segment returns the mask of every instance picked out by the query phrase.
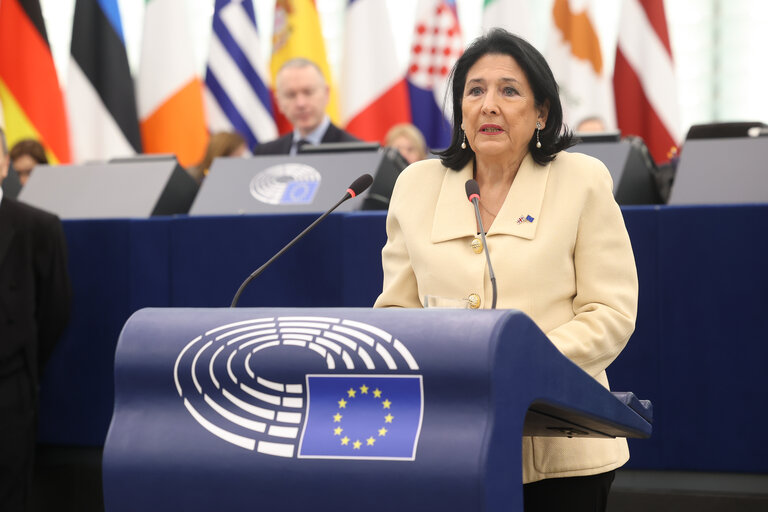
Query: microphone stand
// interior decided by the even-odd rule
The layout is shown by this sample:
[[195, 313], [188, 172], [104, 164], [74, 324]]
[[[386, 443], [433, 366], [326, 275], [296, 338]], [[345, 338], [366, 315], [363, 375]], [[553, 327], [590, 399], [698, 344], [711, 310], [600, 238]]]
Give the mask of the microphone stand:
[[230, 306], [232, 309], [236, 306], [243, 291], [250, 282], [257, 277], [270, 265], [310, 231], [345, 201], [360, 194], [369, 187], [373, 180], [369, 174], [365, 174], [356, 180], [347, 190], [346, 194], [333, 206], [314, 221], [285, 246], [251, 274], [239, 287], [234, 297]]
[[472, 203], [474, 207], [476, 218], [478, 224], [486, 258], [486, 260], [489, 270], [489, 275], [492, 287], [492, 302], [491, 309], [496, 309], [497, 297], [497, 290], [496, 279], [491, 262], [486, 237], [485, 230], [482, 223], [482, 219], [479, 208], [479, 188], [477, 182], [473, 179], [467, 181], [466, 185], [465, 185], [468, 197]]

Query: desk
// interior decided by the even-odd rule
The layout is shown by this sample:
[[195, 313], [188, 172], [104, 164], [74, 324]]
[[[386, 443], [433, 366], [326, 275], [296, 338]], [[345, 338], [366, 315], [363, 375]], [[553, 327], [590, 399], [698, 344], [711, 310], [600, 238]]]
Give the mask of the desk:
[[[649, 440], [630, 441], [631, 459], [628, 468], [768, 473], [768, 443], [762, 441], [768, 401], [768, 386], [761, 382], [768, 356], [768, 235], [768, 205], [709, 207], [623, 207], [623, 211], [635, 253], [640, 281], [640, 297], [637, 329], [625, 350], [608, 371], [613, 390], [628, 390], [655, 403], [654, 436]], [[298, 215], [189, 218], [185, 216], [132, 220], [65, 221], [74, 294], [72, 321], [43, 377], [39, 441], [59, 445], [102, 446], [112, 413], [114, 348], [121, 328], [132, 312], [144, 307], [227, 307], [241, 281], [314, 219], [313, 215]], [[245, 290], [239, 304], [257, 307], [364, 307], [372, 305], [381, 287], [380, 251], [386, 239], [384, 212], [334, 213]]]

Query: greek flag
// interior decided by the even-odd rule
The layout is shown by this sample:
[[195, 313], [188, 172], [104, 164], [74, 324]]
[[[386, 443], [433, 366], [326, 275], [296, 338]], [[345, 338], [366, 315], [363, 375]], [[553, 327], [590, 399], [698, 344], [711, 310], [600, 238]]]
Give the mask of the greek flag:
[[221, 131], [237, 131], [245, 138], [250, 149], [258, 143], [275, 139], [277, 134], [269, 88], [269, 73], [262, 56], [254, 8], [252, 0], [216, 0], [213, 21], [213, 28], [205, 80], [206, 87], [205, 92], [209, 131], [213, 133]]
[[305, 458], [392, 459], [411, 460], [415, 458], [423, 414], [423, 390], [421, 376], [347, 375], [343, 376], [325, 375], [307, 375], [308, 407], [298, 457]]

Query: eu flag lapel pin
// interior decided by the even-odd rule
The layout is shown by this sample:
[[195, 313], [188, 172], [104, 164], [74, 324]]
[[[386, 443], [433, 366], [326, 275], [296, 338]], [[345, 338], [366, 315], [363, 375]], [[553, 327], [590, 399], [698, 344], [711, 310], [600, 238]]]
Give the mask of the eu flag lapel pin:
[[534, 219], [533, 217], [529, 215], [521, 215], [517, 220], [517, 224], [527, 223], [525, 222], [531, 223], [535, 220]]

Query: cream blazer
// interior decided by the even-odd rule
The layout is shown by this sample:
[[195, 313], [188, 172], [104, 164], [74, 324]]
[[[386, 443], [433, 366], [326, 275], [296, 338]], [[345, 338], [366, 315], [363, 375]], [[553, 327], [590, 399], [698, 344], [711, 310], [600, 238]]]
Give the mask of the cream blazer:
[[[485, 227], [498, 288], [497, 308], [516, 308], [527, 314], [565, 356], [608, 388], [605, 368], [619, 355], [634, 329], [638, 294], [638, 282], [632, 248], [619, 206], [614, 200], [610, 173], [600, 161], [584, 154], [560, 152], [554, 161], [541, 167], [527, 154], [493, 224]], [[426, 294], [449, 299], [467, 298], [472, 293], [480, 295], [482, 308], [491, 308], [492, 290], [484, 252], [476, 253], [470, 245], [477, 232], [474, 208], [465, 195], [465, 182], [472, 177], [472, 162], [459, 172], [444, 167], [438, 159], [416, 162], [402, 172], [394, 188], [386, 223], [388, 239], [382, 251], [383, 290], [374, 307], [421, 307]], [[613, 470], [626, 462], [629, 457], [626, 439], [598, 439], [523, 437], [523, 483], [549, 478], [591, 475]]]

